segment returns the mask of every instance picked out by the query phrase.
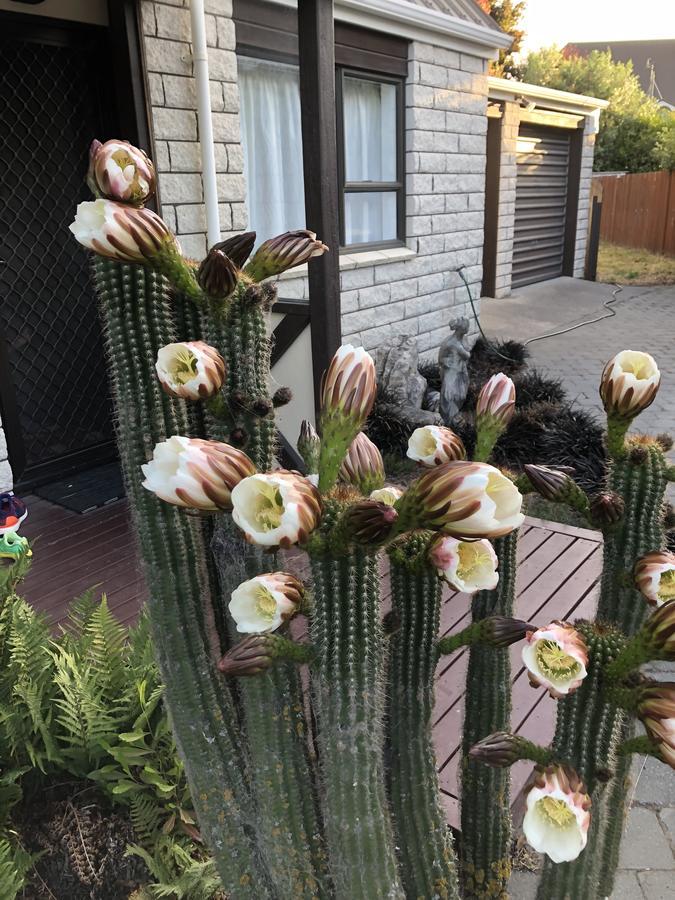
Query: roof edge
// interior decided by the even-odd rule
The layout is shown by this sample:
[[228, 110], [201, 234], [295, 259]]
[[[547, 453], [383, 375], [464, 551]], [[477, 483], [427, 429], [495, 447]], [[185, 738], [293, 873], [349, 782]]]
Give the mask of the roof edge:
[[609, 101], [601, 99], [523, 82], [512, 79], [505, 79], [492, 76], [488, 76], [488, 96], [495, 99], [509, 99], [517, 96], [528, 99], [553, 102], [560, 107], [564, 106], [591, 111], [604, 109], [609, 105]]

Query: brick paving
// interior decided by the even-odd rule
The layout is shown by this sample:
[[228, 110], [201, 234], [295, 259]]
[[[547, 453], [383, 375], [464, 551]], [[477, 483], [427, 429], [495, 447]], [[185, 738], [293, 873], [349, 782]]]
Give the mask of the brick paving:
[[[625, 287], [613, 305], [617, 316], [530, 344], [531, 365], [563, 381], [570, 398], [582, 407], [603, 414], [597, 391], [600, 372], [605, 361], [621, 349], [641, 349], [654, 355], [662, 374], [662, 385], [655, 402], [638, 420], [639, 431], [675, 433], [675, 356], [673, 352], [673, 315], [675, 311], [675, 286]], [[675, 894], [675, 773], [649, 757], [635, 757], [632, 773], [632, 798], [612, 900], [670, 900]], [[604, 314], [603, 301], [611, 299], [613, 286], [561, 278], [520, 289], [507, 299], [481, 301], [481, 322], [488, 336], [524, 340]], [[515, 872], [510, 888], [511, 896], [523, 900], [535, 897], [538, 875], [528, 872]], [[657, 671], [660, 678], [675, 679], [675, 665], [660, 664]]]

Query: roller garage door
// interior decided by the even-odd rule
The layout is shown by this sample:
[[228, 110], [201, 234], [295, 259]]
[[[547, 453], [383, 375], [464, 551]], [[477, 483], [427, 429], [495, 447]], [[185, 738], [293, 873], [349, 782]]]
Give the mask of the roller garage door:
[[563, 274], [568, 186], [570, 166], [570, 132], [555, 128], [521, 124], [517, 147], [517, 173], [512, 285], [516, 287], [557, 277]]

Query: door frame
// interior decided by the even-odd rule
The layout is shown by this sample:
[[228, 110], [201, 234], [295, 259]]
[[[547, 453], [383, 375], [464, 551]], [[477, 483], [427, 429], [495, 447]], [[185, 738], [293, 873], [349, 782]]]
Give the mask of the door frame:
[[[116, 73], [115, 79], [101, 80], [99, 102], [103, 115], [114, 116], [122, 137], [147, 149], [151, 157], [153, 151], [144, 68], [138, 0], [108, 0], [109, 24], [105, 26], [0, 10], [0, 25], [6, 35], [68, 46], [74, 41], [79, 45], [85, 36], [101, 42]], [[26, 457], [13, 381], [6, 336], [0, 331], [0, 415], [7, 442], [8, 455], [16, 486], [24, 491], [57, 476], [115, 459], [117, 453], [114, 439], [32, 467], [26, 473]]]

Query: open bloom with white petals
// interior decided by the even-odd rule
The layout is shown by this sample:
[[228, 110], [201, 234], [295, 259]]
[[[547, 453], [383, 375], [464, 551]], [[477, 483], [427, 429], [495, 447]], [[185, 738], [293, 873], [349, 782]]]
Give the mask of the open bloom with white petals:
[[399, 513], [398, 532], [418, 528], [439, 530], [458, 538], [494, 538], [508, 534], [520, 526], [525, 518], [521, 511], [522, 496], [511, 480], [494, 467], [484, 463], [456, 461], [428, 470], [411, 485], [396, 505]]
[[175, 238], [160, 217], [150, 210], [135, 207], [109, 200], [98, 199], [80, 203], [77, 208], [75, 221], [68, 227], [80, 244], [102, 256], [123, 262], [146, 263], [156, 257], [166, 249], [172, 252], [180, 252]]
[[350, 445], [339, 471], [339, 478], [346, 483], [353, 485], [366, 494], [384, 484], [385, 475], [383, 459], [378, 448], [363, 432], [359, 432]]
[[90, 148], [90, 164], [87, 180], [94, 193], [111, 200], [141, 204], [155, 193], [155, 170], [152, 162], [142, 150], [123, 140], [109, 140], [104, 143], [94, 140]]
[[639, 559], [634, 567], [634, 578], [636, 586], [651, 606], [659, 606], [666, 602], [675, 598], [675, 554], [666, 550], [662, 550], [649, 553]]
[[546, 854], [554, 863], [568, 862], [577, 858], [586, 845], [590, 819], [591, 800], [583, 783], [576, 772], [568, 766], [535, 767], [526, 798], [527, 809], [523, 822], [523, 830], [526, 840], [535, 851]]
[[493, 422], [505, 427], [512, 418], [515, 408], [515, 401], [516, 395], [514, 383], [505, 373], [499, 373], [492, 376], [484, 385], [479, 394], [476, 409], [477, 420], [488, 418]]
[[231, 494], [237, 484], [255, 472], [255, 466], [245, 453], [225, 443], [178, 436], [174, 436], [155, 446], [152, 460], [141, 467], [144, 475], [143, 487], [155, 493], [160, 499], [175, 505], [209, 511], [232, 508]]
[[201, 341], [170, 343], [159, 350], [155, 367], [159, 381], [167, 394], [174, 397], [195, 400], [203, 399], [214, 396], [221, 388], [225, 377], [225, 362], [216, 349]]
[[412, 459], [428, 467], [435, 467], [451, 461], [462, 460], [466, 459], [466, 451], [460, 438], [450, 429], [443, 426], [428, 425], [417, 428], [411, 435], [408, 442], [407, 456]]
[[576, 690], [581, 684], [587, 673], [588, 650], [580, 634], [569, 624], [555, 620], [548, 626], [527, 632], [526, 638], [527, 642], [522, 650], [522, 659], [527, 669], [530, 682], [533, 686], [545, 686], [553, 698], [560, 698]]
[[240, 481], [232, 492], [233, 520], [244, 532], [249, 542], [262, 546], [287, 548], [295, 544], [304, 542], [319, 523], [321, 512], [321, 500], [317, 488], [307, 479], [295, 473], [280, 470], [269, 474], [257, 474]]
[[372, 491], [369, 496], [370, 500], [376, 501], [387, 505], [394, 506], [399, 499], [403, 496], [404, 491], [396, 486], [389, 485], [385, 485], [382, 488]]
[[640, 690], [640, 698], [637, 705], [637, 713], [644, 725], [648, 736], [657, 746], [664, 761], [675, 769], [675, 683], [669, 682], [648, 684]]
[[302, 583], [291, 574], [284, 572], [274, 572], [257, 576], [240, 584], [232, 593], [228, 608], [236, 624], [237, 631], [244, 633], [258, 633], [274, 631], [287, 619], [293, 616], [301, 603], [304, 591]]
[[429, 552], [430, 561], [442, 578], [456, 590], [467, 593], [473, 593], [480, 590], [493, 590], [497, 585], [499, 578], [497, 570], [498, 558], [490, 542], [485, 539], [477, 541], [462, 541], [449, 536], [440, 536], [432, 545]]
[[612, 358], [606, 365], [603, 371], [600, 387], [600, 393], [606, 413], [625, 419], [632, 419], [649, 406], [653, 401], [660, 386], [661, 375], [656, 363], [652, 356], [641, 351], [624, 350]]

